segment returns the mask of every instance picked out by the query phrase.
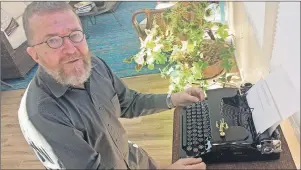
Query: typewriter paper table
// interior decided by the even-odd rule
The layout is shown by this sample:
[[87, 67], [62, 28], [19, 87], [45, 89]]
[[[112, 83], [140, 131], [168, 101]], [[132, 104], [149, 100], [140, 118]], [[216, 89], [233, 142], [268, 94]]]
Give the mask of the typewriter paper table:
[[[224, 163], [215, 164], [211, 164], [207, 165], [207, 169], [296, 169], [296, 167], [292, 157], [288, 146], [285, 138], [280, 128], [280, 133], [282, 137], [281, 139], [282, 145], [282, 152], [279, 160], [273, 161], [266, 161], [246, 162]], [[179, 108], [176, 108], [174, 112], [173, 132], [173, 136], [172, 157], [172, 161], [173, 163], [179, 159], [180, 136], [179, 134], [180, 128], [180, 115]]]

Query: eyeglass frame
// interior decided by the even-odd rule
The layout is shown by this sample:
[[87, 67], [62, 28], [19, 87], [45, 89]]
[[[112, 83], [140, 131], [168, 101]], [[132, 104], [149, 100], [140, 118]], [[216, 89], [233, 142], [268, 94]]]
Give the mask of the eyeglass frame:
[[[55, 35], [57, 36], [52, 36], [48, 38], [44, 41], [40, 43], [30, 46], [32, 47], [36, 47], [34, 46], [40, 45], [46, 43], [49, 48], [56, 49], [60, 48], [64, 43], [64, 38], [67, 37], [68, 37], [68, 39], [74, 43], [78, 43], [82, 42], [85, 36], [85, 33], [81, 30], [75, 30], [73, 31], [69, 34], [65, 36], [61, 36]], [[62, 45], [58, 46], [60, 47], [54, 48], [50, 46], [49, 45], [47, 42], [50, 38], [54, 38], [52, 37], [60, 37], [62, 40]], [[76, 32], [79, 31], [83, 34], [83, 38], [78, 42], [75, 42], [70, 39], [70, 35], [75, 32]]]

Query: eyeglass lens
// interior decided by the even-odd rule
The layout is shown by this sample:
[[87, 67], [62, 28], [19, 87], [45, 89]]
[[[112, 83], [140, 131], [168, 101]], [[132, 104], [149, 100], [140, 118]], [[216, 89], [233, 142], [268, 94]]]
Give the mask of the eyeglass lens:
[[[54, 48], [58, 48], [62, 46], [63, 42], [63, 38], [59, 36], [56, 36], [52, 37], [47, 40], [47, 45], [48, 43], [49, 47]], [[83, 32], [79, 31], [76, 31], [72, 32], [69, 36], [69, 38], [72, 42], [77, 43], [81, 42], [83, 40], [84, 36]]]

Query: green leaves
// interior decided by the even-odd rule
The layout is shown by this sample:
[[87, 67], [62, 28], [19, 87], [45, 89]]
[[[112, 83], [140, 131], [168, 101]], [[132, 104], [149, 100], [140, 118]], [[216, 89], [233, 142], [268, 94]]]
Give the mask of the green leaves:
[[227, 72], [230, 72], [232, 67], [232, 62], [229, 60], [222, 60], [221, 65], [221, 66], [225, 68]]
[[[235, 48], [231, 45], [226, 44], [225, 40], [228, 36], [228, 26], [220, 23], [210, 21], [205, 17], [214, 14], [214, 10], [207, 10], [210, 3], [201, 1], [199, 2], [177, 2], [177, 4], [171, 8], [158, 15], [155, 15], [155, 18], [159, 16], [159, 20], [155, 19], [151, 29], [147, 31], [147, 38], [141, 41], [141, 47], [139, 52], [134, 56], [124, 59], [124, 62], [130, 63], [134, 61], [138, 65], [134, 68], [139, 71], [144, 65], [150, 70], [159, 69], [161, 73], [162, 77], [170, 77], [170, 89], [174, 92], [183, 90], [185, 85], [194, 83], [199, 84], [203, 89], [207, 89], [208, 83], [209, 82], [201, 80], [204, 75], [203, 70], [211, 64], [220, 61], [220, 65], [228, 72], [230, 71], [233, 65], [232, 59], [234, 55]], [[214, 41], [208, 40], [206, 31], [208, 31], [208, 29], [217, 30]], [[225, 82], [231, 79], [231, 78], [223, 76], [220, 78]], [[160, 16], [163, 19], [159, 22], [155, 22], [160, 20]], [[160, 24], [162, 20], [164, 24]]]
[[229, 36], [228, 32], [227, 28], [228, 30], [228, 26], [227, 25], [223, 25], [219, 27], [217, 31], [217, 34], [222, 38], [220, 39], [224, 39], [223, 40]]
[[187, 50], [189, 54], [191, 52], [194, 51], [194, 47], [195, 47], [193, 42], [191, 41], [189, 41], [187, 46]]
[[165, 55], [161, 53], [156, 53], [158, 54], [155, 58], [157, 64], [165, 64], [167, 61], [167, 56], [165, 56]]
[[148, 68], [149, 70], [153, 70], [154, 68], [154, 64], [148, 64]]
[[227, 60], [231, 58], [232, 58], [232, 56], [228, 54], [223, 54], [219, 57], [223, 60]]
[[195, 80], [200, 79], [201, 79], [203, 75], [202, 74], [203, 70], [208, 67], [209, 63], [208, 65], [208, 62], [198, 61], [200, 62], [193, 62], [191, 70], [193, 77], [194, 75]]
[[155, 47], [156, 45], [154, 42], [150, 41], [148, 41], [146, 45], [146, 48], [151, 48], [151, 49]]
[[126, 58], [124, 59], [123, 62], [128, 63], [132, 63], [132, 61], [134, 58], [134, 56], [130, 56], [132, 57]]

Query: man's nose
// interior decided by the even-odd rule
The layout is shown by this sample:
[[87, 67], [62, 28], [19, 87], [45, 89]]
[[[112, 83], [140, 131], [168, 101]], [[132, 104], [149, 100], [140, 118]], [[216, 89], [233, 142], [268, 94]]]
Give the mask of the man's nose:
[[72, 41], [67, 37], [64, 38], [63, 47], [63, 52], [65, 53], [72, 54], [76, 52], [76, 49]]

